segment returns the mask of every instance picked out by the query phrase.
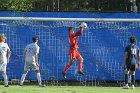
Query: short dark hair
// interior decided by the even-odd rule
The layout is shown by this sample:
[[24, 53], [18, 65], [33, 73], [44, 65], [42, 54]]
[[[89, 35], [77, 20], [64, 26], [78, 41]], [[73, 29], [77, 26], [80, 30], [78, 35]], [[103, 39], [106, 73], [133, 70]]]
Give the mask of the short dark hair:
[[131, 36], [130, 39], [130, 43], [135, 43], [136, 42], [136, 38], [133, 36]]
[[72, 28], [74, 27], [69, 27], [68, 30], [70, 34], [70, 30], [74, 29]]
[[32, 41], [35, 42], [38, 40], [37, 36], [33, 36], [35, 37], [32, 37]]

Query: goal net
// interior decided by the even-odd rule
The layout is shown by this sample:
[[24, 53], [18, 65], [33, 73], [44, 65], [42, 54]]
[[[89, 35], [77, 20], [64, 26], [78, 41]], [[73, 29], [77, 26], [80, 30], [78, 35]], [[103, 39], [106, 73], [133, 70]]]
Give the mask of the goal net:
[[[103, 18], [50, 18], [28, 17], [0, 17], [0, 34], [4, 34], [7, 37], [6, 41], [10, 47], [12, 52], [10, 62], [7, 67], [7, 74], [10, 79], [20, 79], [23, 72], [24, 63], [23, 60], [23, 51], [26, 45], [32, 42], [32, 36], [38, 36], [39, 40], [40, 51], [39, 56], [39, 61], [42, 79], [45, 80], [63, 80], [62, 73], [63, 69], [65, 65], [69, 60], [68, 50], [69, 46], [68, 37], [68, 27], [73, 26], [75, 31], [77, 31], [81, 22], [87, 22], [88, 26], [84, 31], [83, 35], [78, 38], [79, 46], [79, 50], [84, 59], [83, 68], [83, 72], [85, 73], [84, 78], [77, 74], [77, 67], [78, 69], [77, 63], [79, 62], [75, 62], [67, 72], [67, 80], [77, 80], [81, 82], [81, 84], [85, 84], [89, 81], [95, 82], [96, 81], [104, 81], [108, 80], [112, 81], [118, 81], [123, 80], [123, 68], [122, 68], [124, 49], [129, 42], [129, 37], [133, 35], [137, 38], [137, 45], [140, 46], [140, 19], [123, 19], [107, 18], [109, 19]], [[28, 74], [26, 79], [31, 80], [36, 80], [36, 74], [31, 70]], [[138, 77], [135, 78], [139, 79]]]

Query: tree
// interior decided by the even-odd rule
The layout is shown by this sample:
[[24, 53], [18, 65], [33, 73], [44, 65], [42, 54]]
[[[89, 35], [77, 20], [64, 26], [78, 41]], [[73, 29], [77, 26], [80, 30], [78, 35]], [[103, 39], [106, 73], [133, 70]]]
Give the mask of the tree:
[[8, 4], [7, 5], [8, 1], [9, 0], [0, 0], [0, 10], [7, 10]]
[[[0, 10], [4, 10], [7, 11], [5, 10], [20, 11], [102, 11], [104, 12], [109, 11], [109, 12], [113, 11], [113, 12], [117, 11], [121, 11], [126, 12], [126, 8], [129, 7], [128, 2], [130, 0], [0, 0]], [[137, 0], [137, 5], [139, 11], [140, 9], [140, 0]]]
[[32, 10], [35, 11], [48, 11], [50, 5], [52, 5], [51, 2], [53, 0], [33, 0], [32, 4], [33, 4]]
[[8, 5], [7, 3], [8, 7], [7, 8], [8, 10], [19, 11], [32, 11], [33, 7], [33, 3], [32, 5], [33, 1], [36, 1], [34, 0], [7, 0]]

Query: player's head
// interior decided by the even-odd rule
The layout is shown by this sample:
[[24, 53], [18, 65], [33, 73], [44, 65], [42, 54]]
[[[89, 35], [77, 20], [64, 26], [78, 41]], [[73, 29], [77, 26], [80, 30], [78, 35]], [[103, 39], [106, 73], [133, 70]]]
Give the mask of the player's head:
[[70, 27], [68, 28], [69, 34], [71, 33], [74, 33], [73, 27]]
[[37, 36], [33, 36], [35, 37], [32, 37], [32, 41], [35, 43], [36, 42], [38, 42], [38, 40]]
[[6, 39], [4, 35], [0, 35], [0, 42], [5, 42], [5, 38]]
[[136, 38], [133, 36], [131, 36], [130, 39], [130, 43], [133, 44], [136, 42]]

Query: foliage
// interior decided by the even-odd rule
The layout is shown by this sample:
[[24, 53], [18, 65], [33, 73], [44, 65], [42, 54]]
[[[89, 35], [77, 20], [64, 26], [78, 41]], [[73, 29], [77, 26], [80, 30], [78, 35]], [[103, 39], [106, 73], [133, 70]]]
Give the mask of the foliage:
[[[0, 0], [0, 10], [4, 10], [4, 11], [8, 10], [17, 11], [106, 11], [104, 12], [109, 11], [121, 11], [125, 12], [127, 10], [128, 6], [128, 1], [130, 0]], [[140, 8], [140, 0], [137, 0], [138, 11]]]

